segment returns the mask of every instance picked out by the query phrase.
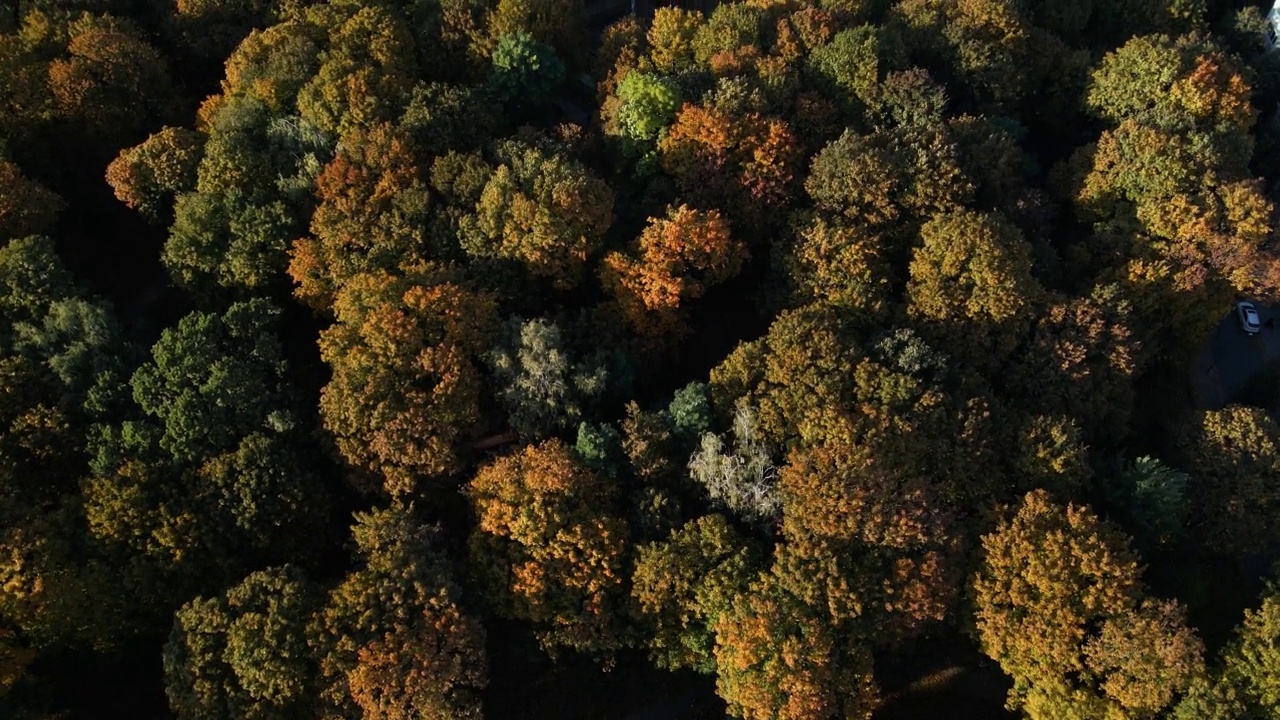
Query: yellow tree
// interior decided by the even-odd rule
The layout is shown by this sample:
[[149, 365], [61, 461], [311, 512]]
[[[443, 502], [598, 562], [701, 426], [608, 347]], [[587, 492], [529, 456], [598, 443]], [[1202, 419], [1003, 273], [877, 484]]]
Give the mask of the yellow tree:
[[463, 217], [459, 234], [464, 250], [478, 259], [492, 258], [520, 263], [534, 276], [546, 278], [558, 289], [568, 289], [577, 285], [590, 254], [599, 248], [613, 220], [613, 195], [607, 184], [597, 178], [582, 164], [559, 153], [515, 141], [502, 143], [497, 152], [498, 164], [482, 190], [473, 214]]
[[907, 288], [909, 313], [926, 321], [929, 328], [945, 340], [947, 349], [974, 358], [986, 358], [987, 362], [1007, 355], [1017, 344], [1029, 324], [1033, 306], [1043, 291], [1031, 273], [1031, 249], [1016, 227], [999, 214], [983, 214], [965, 210], [938, 216], [926, 223], [920, 230], [921, 244], [912, 255]]
[[997, 660], [1015, 682], [1008, 701], [1011, 708], [1020, 708], [1033, 720], [1073, 717], [1151, 717], [1165, 709], [1203, 673], [1203, 647], [1175, 602], [1144, 600], [1138, 561], [1125, 536], [1084, 507], [1055, 505], [1044, 491], [1029, 492], [1014, 517], [983, 538], [983, 564], [973, 582], [977, 627], [984, 653]]
[[868, 648], [833, 631], [826, 619], [789, 593], [772, 574], [764, 573], [747, 593], [737, 597], [714, 624], [718, 694], [726, 701], [730, 714], [746, 720], [868, 720], [878, 704], [878, 693], [872, 675], [872, 661]]
[[1271, 520], [1280, 509], [1280, 427], [1263, 409], [1233, 405], [1220, 410], [1201, 413], [1189, 423], [1182, 437], [1181, 452], [1186, 468], [1190, 473], [1189, 505], [1193, 510], [1192, 525], [1206, 544], [1218, 551], [1234, 554], [1267, 551], [1280, 537], [1280, 528]]

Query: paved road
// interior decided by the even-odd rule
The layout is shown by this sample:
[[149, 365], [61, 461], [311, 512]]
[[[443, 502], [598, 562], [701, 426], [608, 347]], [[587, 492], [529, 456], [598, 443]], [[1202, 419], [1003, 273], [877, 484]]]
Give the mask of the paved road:
[[[1192, 374], [1192, 388], [1196, 406], [1201, 409], [1216, 410], [1232, 402], [1248, 401], [1238, 396], [1253, 377], [1271, 362], [1280, 361], [1280, 306], [1259, 306], [1263, 327], [1257, 335], [1249, 336], [1241, 329], [1234, 312], [1224, 318], [1200, 354]], [[1276, 328], [1268, 328], [1265, 324], [1268, 319], [1275, 319]]]

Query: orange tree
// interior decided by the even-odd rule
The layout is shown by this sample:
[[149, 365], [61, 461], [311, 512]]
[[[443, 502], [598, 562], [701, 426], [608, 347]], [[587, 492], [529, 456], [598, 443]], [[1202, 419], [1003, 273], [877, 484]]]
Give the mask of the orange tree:
[[607, 656], [621, 646], [623, 583], [625, 577], [627, 524], [612, 511], [618, 498], [616, 485], [581, 463], [560, 440], [549, 440], [495, 460], [483, 466], [465, 490], [479, 519], [470, 539], [472, 567], [494, 609], [502, 616], [533, 623], [543, 647], [552, 652], [562, 647]]
[[497, 323], [493, 301], [442, 271], [404, 276], [376, 273], [356, 276], [347, 283], [335, 300], [336, 323], [320, 334], [321, 357], [332, 367], [332, 378], [322, 391], [320, 409], [325, 426], [334, 435], [341, 453], [356, 468], [381, 475], [384, 489], [394, 495], [413, 491], [423, 480], [448, 474], [462, 468], [457, 446], [479, 433], [481, 378], [478, 356], [486, 350]]

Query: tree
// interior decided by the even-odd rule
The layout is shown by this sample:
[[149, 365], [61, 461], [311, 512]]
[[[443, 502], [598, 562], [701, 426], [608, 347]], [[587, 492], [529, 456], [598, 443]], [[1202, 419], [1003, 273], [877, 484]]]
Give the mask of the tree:
[[611, 512], [617, 500], [617, 487], [578, 461], [561, 441], [552, 439], [485, 464], [465, 490], [479, 519], [470, 539], [471, 564], [495, 610], [500, 616], [532, 622], [542, 646], [550, 652], [562, 647], [606, 656], [621, 647], [620, 618], [624, 575], [627, 524]]
[[24, 677], [27, 666], [35, 659], [35, 654], [31, 649], [18, 644], [11, 630], [2, 630], [0, 634], [0, 698], [2, 698]]
[[122, 150], [107, 168], [106, 178], [119, 200], [154, 223], [166, 218], [175, 195], [195, 189], [197, 178], [196, 174], [205, 139], [198, 133], [181, 128], [166, 127], [147, 138], [142, 144]]
[[690, 458], [688, 468], [691, 477], [705, 488], [712, 501], [748, 521], [769, 525], [775, 523], [779, 514], [781, 503], [777, 487], [777, 470], [772, 460], [769, 448], [760, 440], [754, 414], [748, 405], [740, 402], [734, 413], [732, 451], [725, 452], [723, 438], [713, 433], [703, 433], [699, 447]]
[[900, 128], [861, 135], [848, 131], [826, 146], [814, 159], [804, 186], [818, 207], [826, 212], [842, 214], [855, 224], [887, 229], [901, 218], [920, 222], [933, 216], [953, 211], [970, 200], [973, 190], [972, 183], [962, 172], [955, 143], [939, 128]]
[[1092, 75], [1085, 102], [1094, 114], [1116, 124], [1133, 117], [1162, 128], [1213, 127], [1241, 133], [1247, 132], [1257, 116], [1249, 101], [1250, 87], [1231, 61], [1214, 45], [1195, 35], [1176, 37], [1152, 35], [1135, 37], [1104, 57]]
[[602, 103], [601, 112], [605, 124], [604, 133], [621, 138], [624, 155], [639, 156], [646, 170], [656, 157], [653, 152], [658, 142], [673, 122], [682, 103], [680, 86], [670, 77], [633, 70], [622, 77], [615, 94]]
[[549, 101], [553, 93], [564, 80], [566, 71], [553, 49], [523, 32], [516, 32], [499, 38], [493, 53], [489, 84], [497, 98], [513, 111], [524, 114], [538, 110]]
[[1088, 100], [1094, 112], [1118, 124], [1103, 134], [1092, 152], [1092, 170], [1080, 184], [1077, 198], [1082, 218], [1127, 241], [1126, 254], [1165, 261], [1173, 268], [1175, 291], [1182, 294], [1203, 293], [1222, 283], [1254, 296], [1270, 296], [1280, 275], [1280, 260], [1270, 247], [1272, 204], [1247, 168], [1253, 144], [1248, 132], [1256, 117], [1250, 99], [1251, 88], [1232, 61], [1211, 44], [1193, 36], [1175, 40], [1166, 36], [1134, 39], [1104, 60], [1094, 76]]
[[314, 74], [298, 92], [297, 109], [302, 118], [325, 133], [338, 137], [355, 127], [371, 127], [377, 123], [393, 121], [403, 109], [418, 73], [416, 47], [406, 19], [391, 9], [380, 5], [367, 5], [331, 19], [328, 45]]
[[908, 45], [919, 53], [928, 55], [953, 78], [947, 78], [971, 105], [993, 115], [1013, 115], [1018, 103], [1033, 98], [1035, 89], [1054, 68], [1051, 62], [1057, 52], [1049, 52], [1050, 43], [1062, 43], [1046, 33], [1036, 31], [1025, 18], [1020, 4], [1003, 0], [985, 0], [981, 2], [949, 3], [939, 0], [909, 0], [895, 7], [895, 20], [901, 24]]
[[327, 43], [328, 33], [323, 25], [296, 17], [249, 33], [227, 56], [222, 94], [228, 99], [241, 95], [250, 95], [275, 112], [284, 112], [295, 103], [300, 91], [315, 75], [320, 63], [320, 55]]
[[66, 119], [79, 124], [95, 137], [114, 148], [129, 142], [156, 120], [163, 120], [170, 114], [177, 95], [165, 58], [158, 50], [143, 39], [140, 32], [127, 22], [108, 16], [94, 16], [86, 13], [66, 26], [66, 54], [51, 61], [48, 66], [48, 82], [55, 112]]
[[685, 102], [667, 133], [658, 143], [662, 169], [676, 179], [682, 195], [695, 206], [705, 209], [723, 208], [740, 228], [769, 227], [775, 216], [790, 205], [800, 161], [793, 133], [785, 121], [754, 112], [736, 113], [713, 105], [705, 107]]
[[853, 371], [859, 354], [848, 338], [841, 319], [831, 310], [817, 305], [781, 312], [763, 338], [741, 344], [718, 366], [712, 370], [710, 386], [713, 404], [721, 418], [729, 417], [740, 398], [746, 398], [749, 406], [755, 408], [761, 440], [770, 448], [786, 449], [798, 441], [813, 443], [838, 424], [842, 408], [849, 405], [853, 388]]
[[201, 60], [216, 62], [224, 61], [236, 48], [240, 41], [256, 27], [272, 24], [276, 17], [278, 3], [273, 0], [236, 0], [232, 2], [219, 2], [208, 0], [180, 0], [176, 5], [175, 12], [166, 18], [166, 30], [181, 47], [186, 48]]
[[135, 399], [141, 409], [161, 422], [164, 433], [159, 444], [178, 461], [189, 462], [234, 447], [239, 439], [257, 430], [286, 431], [293, 423], [285, 398], [283, 380], [286, 367], [282, 349], [274, 334], [279, 310], [263, 299], [234, 304], [222, 316], [196, 312], [182, 319], [176, 327], [166, 330], [152, 349], [152, 361], [137, 370], [131, 380]]
[[754, 547], [720, 514], [702, 517], [685, 524], [664, 540], [638, 547], [632, 582], [632, 596], [637, 605], [639, 618], [646, 632], [651, 657], [659, 667], [671, 670], [687, 668], [708, 674], [715, 672], [713, 629], [722, 614], [729, 612], [731, 600], [747, 591], [751, 579], [758, 573], [762, 561]]
[[478, 149], [498, 133], [502, 114], [500, 106], [483, 86], [449, 84], [433, 82], [416, 84], [398, 127], [410, 136], [419, 157], [427, 158], [445, 155], [451, 150], [462, 152]]
[[969, 210], [935, 216], [920, 229], [921, 243], [912, 256], [907, 287], [909, 313], [926, 321], [934, 331], [947, 340], [947, 349], [987, 359], [1008, 356], [1024, 333], [1031, 307], [1038, 302], [1043, 291], [1032, 274], [1030, 247], [1016, 227], [999, 214], [984, 215]]
[[745, 720], [789, 720], [843, 718], [866, 720], [878, 704], [878, 694], [871, 670], [871, 656], [866, 647], [838, 636], [823, 619], [790, 594], [773, 575], [764, 572], [747, 593], [736, 598], [714, 624], [718, 694], [726, 701], [730, 713]]
[[555, 431], [576, 425], [582, 417], [585, 409], [602, 394], [608, 372], [603, 366], [572, 362], [564, 347], [559, 326], [554, 322], [543, 320], [522, 321], [513, 317], [508, 323], [502, 343], [489, 354], [488, 359], [500, 388], [497, 394], [507, 408], [510, 426], [524, 437], [543, 437]]
[[1151, 544], [1168, 544], [1180, 539], [1186, 532], [1186, 523], [1189, 507], [1186, 496], [1191, 479], [1189, 475], [1173, 468], [1150, 456], [1142, 456], [1125, 465], [1122, 471], [1108, 481], [1105, 487], [1110, 501], [1116, 504], [1131, 522], [1138, 540]]
[[1274, 526], [1268, 519], [1277, 510], [1280, 494], [1280, 427], [1263, 409], [1232, 405], [1221, 410], [1199, 413], [1185, 429], [1180, 444], [1184, 469], [1189, 470], [1188, 499], [1193, 512], [1192, 523], [1202, 540], [1217, 551], [1234, 554], [1266, 551], [1280, 539]]
[[890, 307], [890, 294], [894, 277], [886, 256], [886, 242], [876, 231], [821, 213], [814, 213], [795, 220], [794, 240], [781, 262], [781, 269], [786, 275], [793, 299], [800, 304], [819, 302], [839, 308], [853, 318], [855, 324], [870, 326], [887, 318]]
[[655, 9], [646, 36], [649, 48], [648, 57], [658, 72], [671, 75], [691, 70], [695, 67], [693, 43], [699, 28], [705, 21], [701, 12], [695, 10], [691, 11], [675, 6], [663, 6]]
[[1280, 711], [1280, 655], [1277, 651], [1276, 638], [1280, 636], [1280, 593], [1273, 584], [1268, 586], [1259, 608], [1246, 610], [1244, 619], [1231, 642], [1222, 652], [1223, 666], [1218, 683], [1219, 696], [1232, 711], [1232, 717], [1267, 717]]
[[911, 311], [919, 316], [940, 321], [974, 321], [980, 323], [999, 323], [1020, 316], [1025, 306], [1036, 299], [1039, 287], [1031, 274], [1030, 249], [1015, 227], [1000, 215], [982, 215], [968, 210], [936, 217], [921, 228], [921, 244], [911, 262], [908, 290]]
[[296, 284], [295, 295], [315, 308], [328, 309], [345, 283], [358, 274], [370, 272], [411, 272], [428, 261], [425, 233], [430, 197], [416, 158], [415, 146], [407, 136], [387, 125], [378, 125], [367, 131], [356, 130], [341, 138], [335, 155], [316, 180], [318, 203], [310, 221], [311, 237], [294, 241], [288, 271]]
[[397, 504], [387, 509], [358, 514], [352, 530], [360, 565], [332, 590], [309, 631], [311, 647], [318, 660], [321, 702], [320, 719], [361, 718], [368, 720], [398, 720], [408, 718], [477, 719], [481, 718], [481, 694], [488, 681], [484, 628], [463, 604], [461, 589], [453, 579], [451, 569], [430, 530], [413, 519], [411, 509]]
[[0, 241], [41, 234], [51, 227], [65, 204], [59, 196], [36, 182], [25, 177], [17, 165], [6, 160], [0, 159], [0, 203]]
[[816, 88], [836, 101], [844, 110], [844, 117], [852, 124], [859, 124], [865, 116], [866, 108], [875, 104], [879, 81], [887, 66], [891, 66], [899, 59], [893, 57], [891, 45], [876, 27], [869, 25], [862, 26], [838, 32], [827, 42], [813, 48], [806, 59], [808, 71]]
[[679, 320], [675, 313], [690, 300], [702, 297], [709, 286], [723, 282], [736, 275], [749, 254], [745, 244], [731, 235], [729, 225], [717, 210], [701, 211], [682, 205], [668, 207], [665, 219], [651, 218], [630, 253], [615, 252], [605, 256], [601, 279], [617, 298], [625, 316], [632, 325], [657, 341], [666, 333], [678, 332]]
[[460, 230], [461, 243], [468, 254], [479, 259], [491, 258], [519, 262], [534, 276], [545, 278], [557, 289], [569, 289], [577, 284], [589, 255], [599, 247], [613, 220], [613, 196], [608, 186], [581, 164], [563, 155], [514, 141], [501, 144], [497, 152], [498, 165], [483, 188], [473, 214], [463, 218]]
[[320, 408], [325, 427], [333, 434], [345, 459], [357, 468], [381, 474], [385, 489], [395, 496], [413, 491], [424, 480], [444, 476], [461, 468], [458, 446], [479, 432], [481, 379], [478, 358], [490, 345], [489, 338], [496, 323], [493, 299], [440, 271], [400, 277], [378, 272], [353, 277], [337, 296], [334, 307], [337, 322], [320, 334], [321, 358], [332, 367], [332, 378], [321, 392]]
[[1091, 439], [1121, 438], [1127, 433], [1133, 402], [1132, 379], [1140, 369], [1144, 349], [1131, 330], [1131, 306], [1117, 294], [1115, 287], [1096, 286], [1086, 297], [1051, 297], [1051, 303], [1038, 318], [1028, 349], [1017, 360], [1011, 376], [1011, 385], [1017, 388], [1019, 401], [1037, 412], [1064, 413], [1076, 419]]
[[582, 0], [499, 0], [488, 15], [484, 39], [486, 49], [496, 48], [504, 37], [518, 33], [526, 33], [536, 42], [549, 46], [559, 58], [564, 58], [571, 66], [582, 67], [587, 57], [588, 45], [587, 20]]
[[759, 7], [737, 4], [727, 5], [717, 6], [705, 23], [699, 26], [693, 38], [692, 47], [697, 65], [704, 67], [710, 66], [717, 55], [734, 53], [745, 47], [760, 48], [765, 12]]
[[985, 651], [1014, 679], [1008, 706], [1022, 709], [1031, 718], [1093, 717], [1126, 714], [1148, 717], [1165, 710], [1203, 671], [1203, 644], [1185, 624], [1183, 612], [1173, 601], [1144, 600], [1137, 561], [1123, 535], [1095, 516], [1087, 507], [1054, 505], [1044, 491], [1029, 492], [1014, 518], [1001, 523], [997, 530], [983, 538], [984, 559], [974, 583], [978, 631]]
[[939, 483], [908, 462], [894, 456], [893, 443], [867, 438], [861, 443], [849, 436], [793, 451], [781, 470], [782, 532], [787, 544], [776, 557], [775, 568], [793, 593], [805, 598], [810, 607], [826, 609], [833, 627], [856, 627], [880, 645], [890, 646], [944, 620], [959, 594], [959, 530], [955, 511], [947, 506]]
[[320, 592], [299, 568], [287, 565], [252, 573], [220, 597], [193, 599], [175, 613], [173, 629], [164, 651], [164, 669], [169, 706], [180, 720], [250, 718], [261, 720], [285, 720], [307, 716], [316, 698], [315, 668], [308, 655], [306, 629], [321, 601]]

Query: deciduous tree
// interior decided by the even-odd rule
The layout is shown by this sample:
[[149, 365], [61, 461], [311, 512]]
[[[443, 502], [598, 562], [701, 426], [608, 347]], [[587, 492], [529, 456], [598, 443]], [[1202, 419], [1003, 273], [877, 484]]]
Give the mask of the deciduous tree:
[[1184, 466], [1190, 473], [1188, 496], [1193, 513], [1192, 523], [1203, 540], [1212, 548], [1228, 553], [1263, 552], [1279, 541], [1278, 530], [1269, 519], [1278, 509], [1280, 501], [1280, 427], [1263, 409], [1232, 405], [1221, 410], [1202, 412], [1190, 422], [1184, 433], [1181, 444]]
[[481, 379], [477, 358], [487, 349], [496, 321], [493, 300], [440, 272], [398, 277], [381, 272], [353, 277], [338, 295], [334, 307], [337, 322], [320, 335], [321, 357], [332, 367], [333, 377], [322, 391], [320, 407], [325, 426], [334, 434], [341, 454], [355, 467], [382, 474], [386, 491], [396, 495], [413, 491], [421, 481], [446, 475], [462, 467], [457, 446], [479, 432]]
[[613, 219], [613, 196], [608, 186], [581, 164], [560, 154], [510, 140], [501, 145], [497, 153], [498, 165], [484, 187], [472, 215], [463, 218], [460, 232], [464, 249], [472, 256], [519, 262], [535, 276], [547, 279], [558, 289], [569, 289], [577, 284], [589, 255], [599, 247]]
[[400, 720], [410, 718], [477, 720], [481, 717], [481, 694], [488, 681], [484, 627], [466, 608], [446, 557], [433, 540], [431, 531], [414, 520], [408, 507], [398, 506], [357, 515], [357, 523], [352, 529], [360, 565], [330, 592], [311, 629], [310, 641], [319, 663], [321, 706], [320, 719]]
[[1144, 600], [1139, 565], [1124, 536], [1097, 517], [1086, 507], [1055, 505], [1042, 490], [1027, 495], [1014, 518], [983, 539], [984, 562], [974, 582], [978, 629], [984, 650], [1015, 680], [1008, 703], [1033, 718], [1059, 718], [1068, 716], [1101, 717], [1113, 714], [1153, 715], [1165, 709], [1203, 673], [1203, 647], [1174, 602]]
[[307, 716], [316, 700], [315, 671], [307, 646], [306, 629], [321, 600], [318, 588], [296, 567], [286, 565], [252, 573], [220, 597], [193, 599], [175, 614], [173, 629], [164, 652], [164, 668], [169, 706], [180, 720], [251, 718], [262, 720], [286, 720]]
[[295, 295], [314, 307], [328, 309], [345, 283], [358, 274], [370, 272], [411, 272], [428, 261], [425, 232], [430, 196], [417, 163], [414, 143], [404, 134], [387, 125], [379, 125], [367, 131], [356, 130], [343, 137], [333, 159], [315, 181], [319, 203], [311, 217], [311, 236], [293, 242], [289, 272], [296, 284]]
[[65, 204], [59, 196], [36, 182], [25, 177], [18, 165], [0, 158], [0, 229], [0, 240], [38, 235], [51, 227]]
[[607, 655], [621, 647], [622, 595], [625, 570], [627, 524], [611, 511], [618, 498], [613, 482], [584, 466], [560, 440], [549, 440], [486, 464], [466, 489], [479, 520], [470, 540], [472, 565], [491, 603], [500, 615], [533, 623], [543, 647], [550, 651], [562, 648]]
[[639, 547], [632, 579], [632, 596], [636, 603], [640, 620], [644, 626], [651, 656], [659, 667], [672, 670], [687, 668], [709, 674], [715, 671], [713, 630], [721, 615], [730, 611], [732, 600], [746, 592], [750, 582], [759, 572], [762, 561], [756, 549], [722, 515], [709, 515], [689, 522], [665, 539]]
[[871, 655], [866, 647], [838, 636], [824, 619], [787, 592], [771, 574], [765, 573], [717, 619], [714, 626], [718, 692], [728, 705], [730, 713], [745, 720], [806, 720], [843, 718], [859, 720], [870, 718], [878, 703], [878, 694], [871, 670]]

